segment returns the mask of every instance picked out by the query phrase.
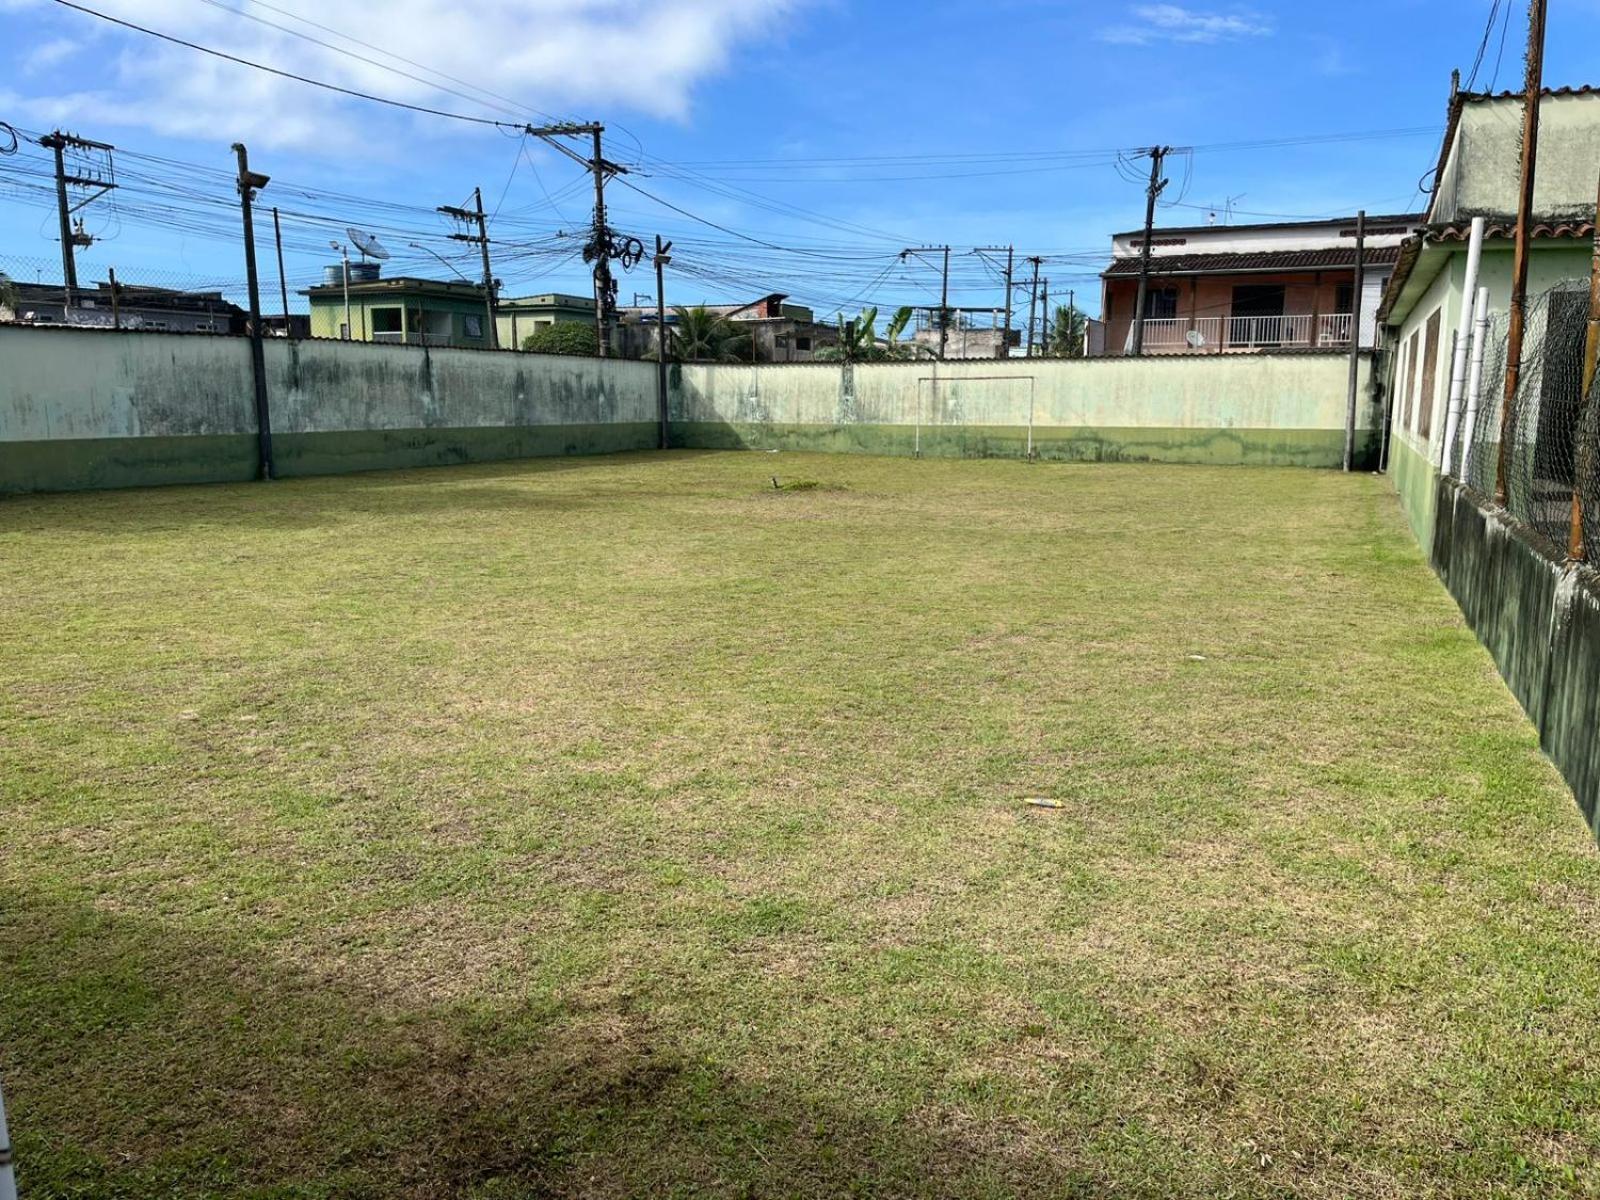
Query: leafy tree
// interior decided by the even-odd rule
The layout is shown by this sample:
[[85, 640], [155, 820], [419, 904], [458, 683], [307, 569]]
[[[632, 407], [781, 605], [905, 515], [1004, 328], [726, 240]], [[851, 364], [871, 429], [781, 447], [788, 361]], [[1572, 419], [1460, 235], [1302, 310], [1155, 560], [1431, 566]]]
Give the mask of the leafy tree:
[[1083, 353], [1088, 318], [1086, 314], [1074, 306], [1060, 305], [1055, 308], [1049, 345], [1045, 348], [1048, 355], [1064, 357], [1080, 357]]
[[702, 305], [691, 307], [675, 306], [673, 310], [677, 320], [671, 331], [670, 354], [675, 360], [694, 362], [731, 362], [749, 358], [750, 351], [748, 340], [726, 316], [712, 312]]
[[522, 341], [522, 350], [536, 353], [591, 356], [597, 356], [597, 336], [594, 326], [581, 322], [558, 322], [538, 328]]
[[8, 317], [14, 319], [16, 311], [20, 304], [20, 297], [19, 290], [9, 276], [0, 272], [0, 312], [4, 312]]

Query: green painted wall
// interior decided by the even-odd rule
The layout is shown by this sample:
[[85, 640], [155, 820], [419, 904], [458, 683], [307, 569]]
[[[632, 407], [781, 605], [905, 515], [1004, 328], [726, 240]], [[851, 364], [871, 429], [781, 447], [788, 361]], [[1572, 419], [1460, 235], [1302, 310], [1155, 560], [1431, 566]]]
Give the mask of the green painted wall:
[[[861, 366], [692, 364], [673, 368], [670, 402], [675, 445], [724, 448], [839, 450], [849, 452], [954, 456], [1021, 456], [1031, 445], [1038, 456], [1058, 459], [1337, 466], [1342, 462], [1349, 359], [1340, 355], [1254, 355], [1175, 358], [875, 364]], [[1369, 365], [1363, 358], [1359, 379], [1357, 455], [1372, 460], [1376, 424], [1367, 395]]]
[[[267, 341], [265, 349], [277, 471], [283, 476], [547, 455], [600, 453], [653, 447], [656, 443], [657, 388], [651, 364], [330, 341]], [[0, 491], [60, 490], [250, 479], [258, 469], [248, 341], [237, 338], [0, 326]]]
[[1426, 548], [1433, 540], [1438, 472], [1434, 464], [1407, 440], [1397, 437], [1391, 441], [1388, 468], [1391, 480], [1399, 496], [1402, 509], [1419, 543]]
[[1544, 751], [1568, 782], [1591, 829], [1600, 838], [1600, 581], [1592, 569], [1565, 564], [1561, 549], [1498, 509], [1483, 509], [1473, 495], [1446, 477], [1437, 481], [1435, 530], [1427, 547], [1432, 562], [1468, 622], [1492, 656], [1503, 678], [1538, 730]]

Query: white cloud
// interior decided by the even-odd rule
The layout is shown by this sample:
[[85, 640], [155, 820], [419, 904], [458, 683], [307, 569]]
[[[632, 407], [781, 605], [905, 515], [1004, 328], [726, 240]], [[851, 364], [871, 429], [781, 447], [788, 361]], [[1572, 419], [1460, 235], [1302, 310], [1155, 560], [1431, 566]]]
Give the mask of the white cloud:
[[1194, 44], [1206, 44], [1265, 36], [1272, 33], [1272, 26], [1256, 14], [1237, 10], [1230, 12], [1206, 12], [1163, 3], [1133, 6], [1129, 22], [1101, 29], [1099, 40], [1115, 44], [1142, 45], [1160, 41]]
[[45, 41], [27, 50], [24, 56], [22, 65], [25, 72], [31, 74], [46, 70], [59, 64], [76, 53], [80, 43], [64, 38], [58, 38]]
[[[299, 13], [322, 29], [244, 0], [199, 5], [193, 0], [99, 0], [96, 6], [108, 14], [251, 60], [349, 88], [431, 107], [509, 119], [537, 119], [535, 109], [565, 117], [602, 117], [623, 110], [679, 120], [689, 117], [695, 86], [724, 69], [741, 45], [776, 32], [801, 0], [664, 0], [645, 6], [626, 0], [395, 0], [379, 8], [352, 0], [274, 0], [273, 8]], [[375, 127], [394, 128], [377, 106], [249, 69], [60, 9], [59, 28], [77, 36], [50, 53], [64, 57], [86, 42], [117, 47], [94, 89], [27, 95], [22, 103], [35, 121], [106, 121], [181, 136], [197, 135], [275, 147], [340, 151], [360, 143]], [[327, 32], [331, 28], [470, 84], [462, 85]], [[513, 116], [503, 103], [474, 94], [476, 87], [517, 99], [524, 107]], [[364, 62], [305, 39], [318, 39], [374, 61]], [[296, 31], [304, 38], [263, 24], [252, 17]], [[0, 7], [23, 7], [17, 0], [0, 0]]]

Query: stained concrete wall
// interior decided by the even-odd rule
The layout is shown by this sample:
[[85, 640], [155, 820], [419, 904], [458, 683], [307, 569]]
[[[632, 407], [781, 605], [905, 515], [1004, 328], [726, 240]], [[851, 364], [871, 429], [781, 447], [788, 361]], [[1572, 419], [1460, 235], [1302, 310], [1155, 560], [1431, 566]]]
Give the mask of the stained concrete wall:
[[1426, 545], [1436, 570], [1496, 663], [1504, 679], [1539, 732], [1542, 748], [1569, 784], [1592, 831], [1600, 838], [1600, 578], [1592, 568], [1566, 564], [1560, 548], [1449, 478], [1438, 479], [1432, 540]]
[[[265, 347], [276, 462], [280, 476], [558, 454], [597, 453], [656, 445], [656, 382], [651, 364], [361, 343], [269, 340]], [[250, 479], [258, 471], [249, 342], [241, 338], [0, 326], [0, 491], [55, 490]]]
[[[670, 403], [674, 444], [704, 447], [825, 450], [952, 456], [1022, 456], [1031, 448], [1039, 457], [1068, 460], [1239, 463], [1333, 467], [1342, 462], [1347, 396], [1347, 354], [1265, 354], [1158, 358], [775, 366], [689, 365], [673, 369]], [[1376, 425], [1368, 398], [1368, 363], [1363, 357], [1359, 379], [1357, 452], [1370, 461]]]

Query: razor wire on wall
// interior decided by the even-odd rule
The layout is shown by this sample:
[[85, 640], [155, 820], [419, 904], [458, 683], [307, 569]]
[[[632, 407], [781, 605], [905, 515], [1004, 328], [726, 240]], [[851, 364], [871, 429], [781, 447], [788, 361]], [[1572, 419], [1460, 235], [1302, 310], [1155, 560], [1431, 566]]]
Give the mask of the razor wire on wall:
[[[1503, 428], [1505, 509], [1564, 548], [1569, 544], [1575, 503], [1582, 511], [1585, 543], [1600, 553], [1600, 421], [1600, 405], [1583, 403], [1584, 364], [1589, 302], [1586, 286], [1569, 282], [1528, 299], [1520, 378], [1509, 411], [1505, 412], [1508, 318], [1503, 312], [1489, 320], [1477, 407], [1468, 442], [1464, 419], [1450, 456], [1462, 481], [1485, 496], [1495, 496], [1500, 475]], [[1463, 446], [1470, 448], [1463, 463]]]

